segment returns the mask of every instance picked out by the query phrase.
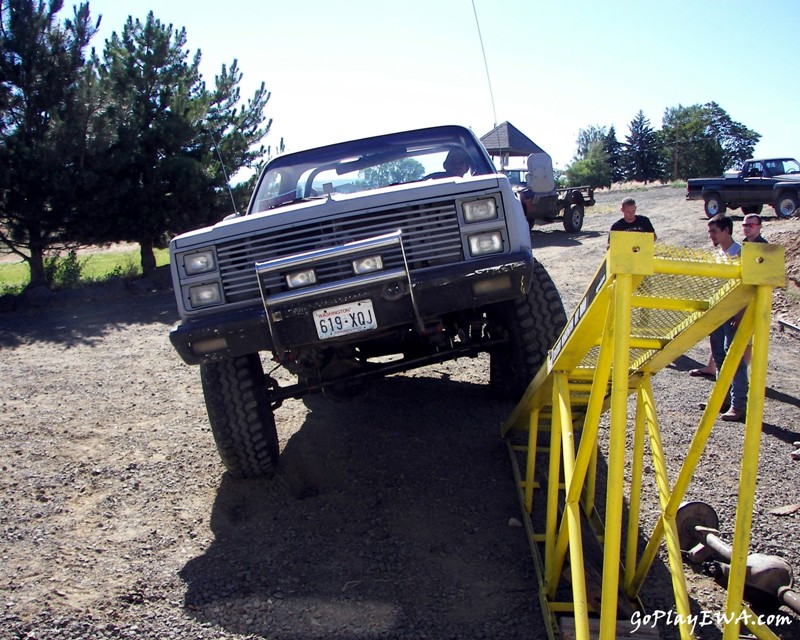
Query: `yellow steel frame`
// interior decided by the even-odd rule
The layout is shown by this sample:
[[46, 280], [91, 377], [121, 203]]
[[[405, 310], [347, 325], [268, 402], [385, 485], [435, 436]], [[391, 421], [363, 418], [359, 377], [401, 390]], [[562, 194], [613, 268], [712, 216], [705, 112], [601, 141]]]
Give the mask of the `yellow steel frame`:
[[[651, 234], [613, 232], [606, 257], [557, 343], [501, 430], [507, 441], [538, 578], [540, 597], [551, 639], [558, 636], [557, 618], [566, 615], [574, 617], [576, 640], [589, 639], [589, 619], [599, 617], [599, 640], [615, 639], [622, 606], [639, 608], [638, 595], [662, 542], [666, 543], [676, 612], [688, 622], [679, 625], [681, 639], [691, 638], [689, 599], [676, 526], [676, 514], [700, 459], [738, 363], [752, 338], [750, 385], [742, 460], [727, 601], [723, 640], [737, 639], [745, 605], [742, 601], [757, 469], [767, 364], [772, 288], [784, 285], [785, 269], [782, 245], [745, 243], [739, 259], [726, 260], [714, 252], [655, 245]], [[741, 310], [741, 322], [676, 479], [670, 482], [650, 378]], [[643, 551], [639, 552], [641, 495], [646, 438], [649, 445], [661, 514]], [[604, 412], [609, 411], [609, 423], [604, 522], [595, 511], [599, 424]], [[588, 530], [602, 550], [602, 583], [598, 598], [589, 598], [585, 569]], [[544, 534], [539, 533], [532, 516], [536, 489], [544, 490]], [[632, 456], [627, 513], [624, 513], [625, 455], [630, 446]], [[751, 621], [747, 626], [758, 638], [777, 638], [770, 629]], [[549, 457], [544, 480], [537, 481], [537, 453]], [[628, 396], [636, 394], [635, 413], [629, 435]], [[568, 559], [570, 575], [562, 581], [562, 569]]]

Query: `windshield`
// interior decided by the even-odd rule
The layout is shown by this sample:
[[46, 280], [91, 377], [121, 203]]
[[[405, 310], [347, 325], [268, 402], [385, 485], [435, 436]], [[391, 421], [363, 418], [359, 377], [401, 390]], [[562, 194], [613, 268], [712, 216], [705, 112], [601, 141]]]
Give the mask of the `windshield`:
[[263, 172], [251, 203], [249, 213], [256, 213], [304, 199], [326, 197], [330, 194], [349, 194], [413, 182], [496, 173], [485, 150], [469, 130], [456, 126], [448, 126], [413, 131], [353, 141], [281, 156], [270, 162]]
[[768, 175], [775, 176], [789, 174], [796, 174], [800, 169], [800, 165], [796, 160], [789, 158], [785, 159], [767, 160], [764, 163]]

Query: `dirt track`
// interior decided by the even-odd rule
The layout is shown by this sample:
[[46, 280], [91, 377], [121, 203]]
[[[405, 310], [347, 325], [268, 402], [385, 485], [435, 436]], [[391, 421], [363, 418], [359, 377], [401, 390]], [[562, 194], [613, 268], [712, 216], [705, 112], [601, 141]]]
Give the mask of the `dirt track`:
[[[0, 314], [0, 450], [2, 457], [0, 638], [427, 638], [545, 638], [532, 563], [523, 529], [508, 524], [519, 513], [508, 458], [497, 429], [512, 407], [489, 399], [487, 362], [482, 358], [435, 366], [376, 383], [365, 397], [337, 404], [321, 397], [287, 401], [277, 412], [283, 454], [275, 481], [234, 482], [223, 473], [206, 420], [197, 369], [182, 364], [166, 338], [176, 315], [171, 291], [132, 294], [117, 287], [58, 297], [46, 307]], [[785, 558], [800, 572], [800, 511], [777, 517], [770, 509], [800, 502], [800, 463], [789, 459], [793, 441], [800, 440], [800, 376], [796, 375], [800, 337], [773, 327], [752, 547]], [[618, 203], [625, 193], [601, 195], [581, 234], [566, 234], [559, 225], [534, 231], [535, 255], [548, 267], [570, 313], [603, 258], [608, 227], [618, 216]], [[694, 407], [709, 394], [711, 382], [690, 378], [686, 372], [708, 358], [703, 342], [654, 379], [660, 421], [674, 474], [701, 413]], [[689, 494], [714, 505], [730, 540], [742, 433], [741, 425], [718, 424]], [[633, 193], [665, 243], [706, 246], [703, 206], [684, 202], [682, 190], [663, 188]], [[691, 573], [694, 609], [720, 610], [725, 593], [707, 577]], [[650, 608], [672, 608], [666, 568], [658, 563], [642, 594]], [[796, 244], [800, 222], [766, 219], [766, 238]], [[775, 308], [797, 325], [798, 288], [776, 293]], [[783, 638], [800, 638], [800, 620], [795, 616], [791, 625], [775, 629]], [[700, 638], [721, 637], [715, 626], [701, 629]]]

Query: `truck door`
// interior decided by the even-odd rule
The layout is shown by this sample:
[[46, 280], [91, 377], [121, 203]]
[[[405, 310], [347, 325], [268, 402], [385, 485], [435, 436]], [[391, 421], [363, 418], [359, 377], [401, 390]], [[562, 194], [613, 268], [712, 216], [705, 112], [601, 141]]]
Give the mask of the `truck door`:
[[772, 186], [775, 182], [770, 176], [761, 162], [752, 162], [742, 177], [741, 186], [736, 195], [735, 202], [741, 205], [755, 205], [770, 202], [772, 197]]

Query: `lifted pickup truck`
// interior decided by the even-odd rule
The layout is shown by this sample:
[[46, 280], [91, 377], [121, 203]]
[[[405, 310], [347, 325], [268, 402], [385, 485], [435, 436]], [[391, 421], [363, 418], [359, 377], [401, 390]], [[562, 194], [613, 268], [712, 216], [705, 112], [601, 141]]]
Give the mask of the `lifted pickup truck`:
[[595, 204], [593, 187], [587, 186], [569, 187], [556, 189], [553, 174], [552, 162], [549, 155], [543, 152], [529, 155], [527, 159], [527, 169], [503, 169], [522, 204], [526, 219], [530, 225], [548, 223], [562, 220], [564, 228], [567, 232], [578, 232], [582, 227], [586, 208]]
[[[362, 391], [368, 379], [451, 359], [489, 352], [489, 389], [515, 401], [524, 391], [567, 321], [560, 297], [546, 270], [532, 256], [529, 226], [507, 178], [498, 173], [477, 138], [465, 127], [445, 126], [368, 138], [280, 156], [268, 163], [259, 179], [246, 214], [230, 216], [216, 225], [177, 236], [170, 243], [171, 270], [181, 322], [169, 333], [173, 345], [187, 364], [198, 364], [210, 424], [221, 458], [232, 476], [243, 477], [270, 476], [277, 462], [279, 450], [273, 411], [284, 399], [321, 391], [342, 398]], [[281, 386], [264, 371], [261, 354], [297, 376], [296, 384]]]
[[786, 218], [796, 215], [800, 198], [800, 164], [793, 158], [748, 159], [739, 170], [728, 172], [721, 178], [700, 178], [687, 180], [686, 200], [704, 200], [705, 214], [710, 218], [729, 209], [741, 208], [744, 213], [760, 213], [764, 204], [772, 205], [778, 217]]

